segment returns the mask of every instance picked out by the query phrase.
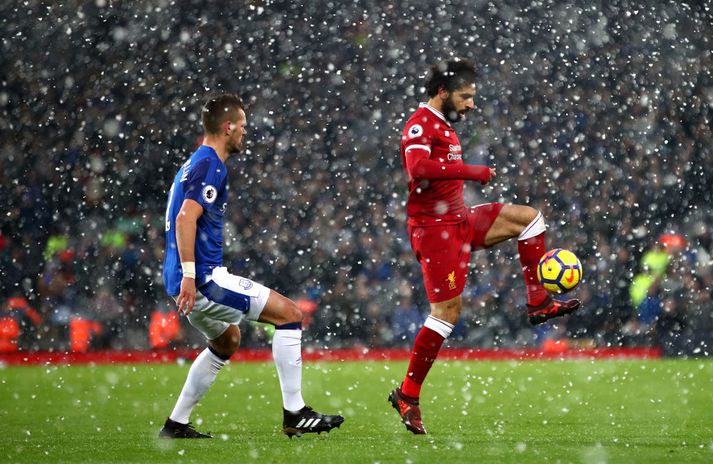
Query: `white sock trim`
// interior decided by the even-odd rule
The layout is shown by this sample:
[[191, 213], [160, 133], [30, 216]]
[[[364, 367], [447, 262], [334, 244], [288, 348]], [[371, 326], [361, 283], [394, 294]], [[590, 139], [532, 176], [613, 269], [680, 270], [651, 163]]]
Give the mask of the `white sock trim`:
[[519, 236], [517, 240], [526, 240], [541, 234], [546, 231], [546, 225], [542, 213], [538, 211], [537, 215], [529, 225], [525, 227], [525, 228]]
[[434, 331], [440, 335], [445, 339], [451, 334], [454, 327], [454, 325], [430, 315], [429, 315], [425, 322], [424, 321], [424, 326]]

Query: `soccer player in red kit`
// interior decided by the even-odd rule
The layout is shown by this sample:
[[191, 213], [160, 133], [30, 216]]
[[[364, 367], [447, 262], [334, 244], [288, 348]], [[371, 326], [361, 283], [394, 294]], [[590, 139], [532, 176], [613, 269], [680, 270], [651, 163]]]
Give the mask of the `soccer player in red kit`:
[[426, 83], [429, 102], [422, 103], [406, 124], [402, 134], [401, 157], [410, 184], [407, 204], [408, 228], [412, 248], [421, 266], [431, 312], [416, 338], [407, 373], [401, 385], [390, 393], [389, 400], [400, 416], [407, 429], [416, 434], [425, 434], [419, 404], [421, 386], [444, 341], [450, 334], [461, 312], [461, 295], [465, 286], [471, 253], [476, 250], [490, 247], [510, 238], [518, 237], [518, 248], [527, 290], [527, 312], [530, 323], [534, 325], [575, 311], [580, 305], [579, 300], [555, 301], [539, 283], [536, 272], [537, 265], [545, 250], [545, 225], [542, 213], [528, 206], [496, 203], [465, 207], [463, 193], [465, 180], [487, 184], [495, 175], [495, 169], [486, 166], [464, 164], [460, 143], [452, 124], [464, 118], [466, 113], [474, 108], [476, 70], [473, 62], [455, 59], [433, 66]]

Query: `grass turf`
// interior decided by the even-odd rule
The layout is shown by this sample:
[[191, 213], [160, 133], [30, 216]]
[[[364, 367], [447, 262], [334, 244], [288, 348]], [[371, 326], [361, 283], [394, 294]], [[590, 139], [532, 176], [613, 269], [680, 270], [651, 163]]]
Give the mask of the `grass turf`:
[[305, 366], [303, 392], [307, 402], [320, 412], [345, 414], [346, 421], [342, 428], [326, 434], [289, 439], [281, 433], [281, 400], [274, 365], [263, 363], [228, 364], [213, 386], [191, 417], [199, 431], [213, 431], [214, 440], [158, 440], [155, 435], [173, 406], [187, 373], [187, 365], [152, 365], [8, 367], [0, 369], [0, 462], [209, 462], [310, 463], [547, 462], [613, 463], [618, 462], [713, 462], [713, 360], [579, 361], [474, 362], [436, 362], [422, 393], [422, 408], [429, 435], [415, 436], [406, 431], [385, 397], [405, 372], [405, 362], [312, 363]]

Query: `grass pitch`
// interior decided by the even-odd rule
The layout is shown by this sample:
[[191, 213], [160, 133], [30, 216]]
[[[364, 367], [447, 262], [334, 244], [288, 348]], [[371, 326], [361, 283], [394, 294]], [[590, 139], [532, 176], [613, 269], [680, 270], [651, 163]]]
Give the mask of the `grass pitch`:
[[422, 408], [429, 435], [417, 437], [407, 432], [385, 398], [405, 373], [405, 362], [315, 363], [305, 365], [303, 393], [308, 403], [321, 412], [344, 414], [345, 425], [329, 434], [308, 435], [290, 440], [281, 433], [281, 399], [274, 365], [263, 363], [229, 364], [191, 417], [198, 430], [213, 432], [214, 440], [157, 440], [157, 432], [172, 408], [187, 373], [188, 365], [148, 365], [9, 367], [0, 369], [0, 462], [163, 462], [350, 463], [563, 462], [602, 463], [627, 462], [713, 462], [713, 360], [653, 360], [642, 361], [579, 361], [436, 362], [422, 393]]

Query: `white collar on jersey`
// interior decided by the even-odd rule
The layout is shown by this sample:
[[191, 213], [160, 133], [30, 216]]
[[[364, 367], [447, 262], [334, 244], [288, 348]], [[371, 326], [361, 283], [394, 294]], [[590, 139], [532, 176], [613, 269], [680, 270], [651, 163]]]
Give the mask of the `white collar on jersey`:
[[442, 113], [431, 106], [426, 102], [421, 102], [423, 103], [419, 103], [419, 108], [426, 108], [436, 115], [436, 116], [442, 120], [448, 125], [450, 126], [450, 124]]

